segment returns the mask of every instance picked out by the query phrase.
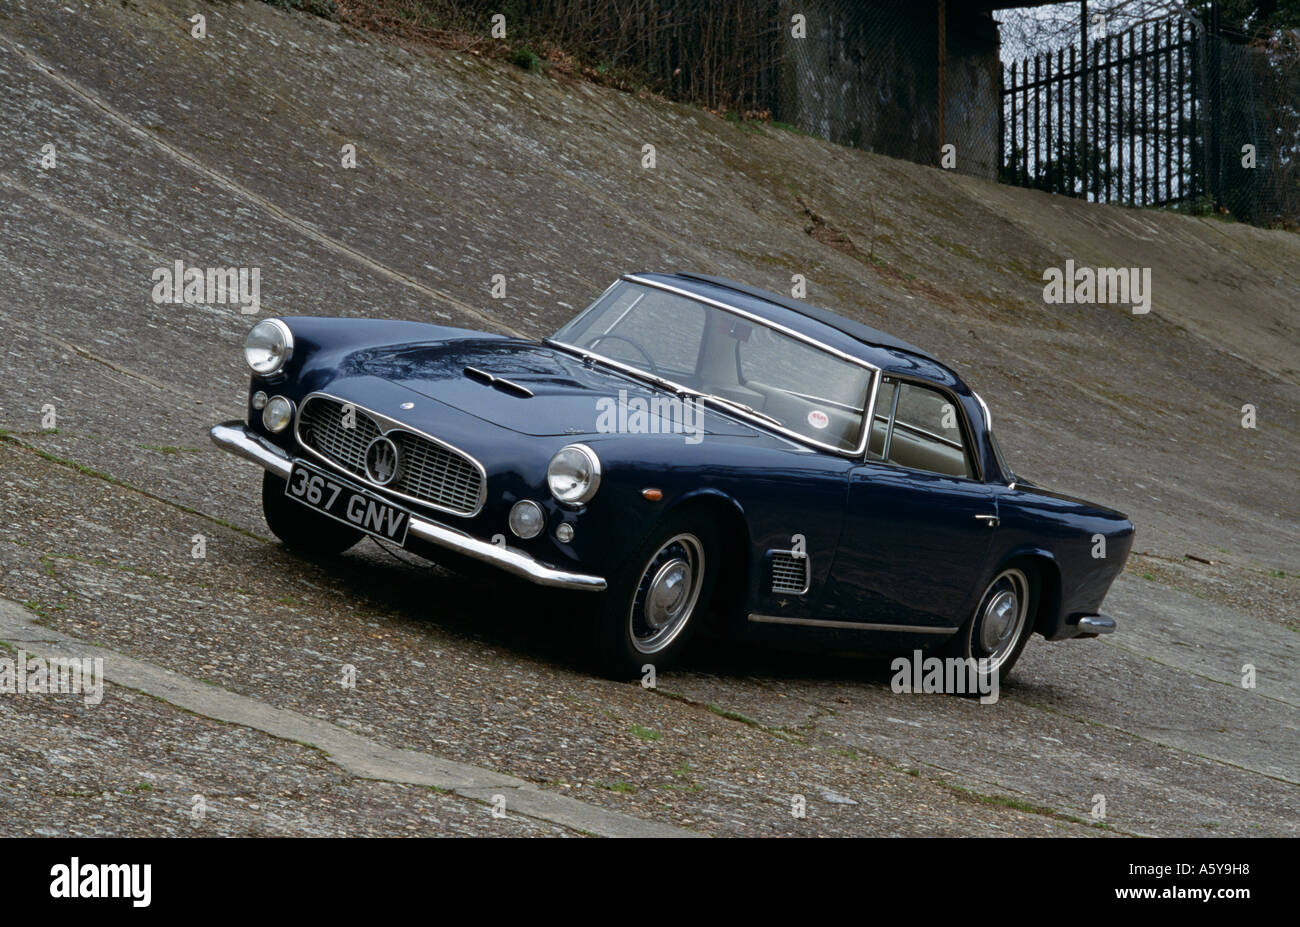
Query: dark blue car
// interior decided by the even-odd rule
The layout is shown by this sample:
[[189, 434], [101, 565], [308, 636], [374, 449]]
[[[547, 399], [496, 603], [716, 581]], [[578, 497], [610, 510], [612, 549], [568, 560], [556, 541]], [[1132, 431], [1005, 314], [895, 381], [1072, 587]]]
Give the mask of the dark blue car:
[[214, 442], [265, 467], [261, 499], [269, 527], [286, 545], [312, 555], [336, 555], [368, 535], [454, 567], [487, 565], [544, 586], [573, 590], [603, 671], [621, 676], [668, 663], [705, 622], [724, 633], [801, 639], [877, 651], [932, 648], [1005, 674], [1034, 631], [1053, 641], [1110, 632], [1116, 624], [1098, 610], [1132, 545], [1133, 526], [1121, 513], [1041, 488], [1013, 474], [997, 447], [987, 407], [949, 367], [913, 345], [810, 305], [713, 276], [647, 273], [624, 276], [554, 336], [540, 342], [413, 322], [304, 317], [262, 320], [249, 333], [244, 352], [251, 371], [248, 420], [213, 427]]

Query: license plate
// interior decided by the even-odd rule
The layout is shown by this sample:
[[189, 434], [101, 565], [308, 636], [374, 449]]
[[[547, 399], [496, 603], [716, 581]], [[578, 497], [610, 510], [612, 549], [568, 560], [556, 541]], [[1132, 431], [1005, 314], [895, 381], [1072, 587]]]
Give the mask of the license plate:
[[286, 485], [285, 495], [315, 510], [373, 536], [404, 546], [409, 525], [410, 513], [372, 493], [325, 472], [300, 462], [295, 462]]

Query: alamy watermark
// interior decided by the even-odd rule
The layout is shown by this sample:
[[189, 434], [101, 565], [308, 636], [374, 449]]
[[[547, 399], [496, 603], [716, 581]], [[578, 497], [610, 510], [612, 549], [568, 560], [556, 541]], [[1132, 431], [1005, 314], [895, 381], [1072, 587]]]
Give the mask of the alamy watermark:
[[1043, 273], [1043, 280], [1047, 282], [1043, 290], [1044, 301], [1049, 304], [1131, 304], [1133, 314], [1147, 314], [1151, 307], [1151, 267], [1076, 267], [1074, 260], [1066, 260], [1064, 268], [1049, 267]]
[[79, 857], [73, 856], [68, 864], [57, 864], [50, 869], [51, 878], [50, 897], [62, 899], [111, 898], [129, 898], [135, 908], [148, 907], [151, 902], [151, 864], [101, 864], [81, 863]]
[[617, 433], [626, 434], [684, 434], [686, 444], [700, 444], [704, 435], [702, 422], [703, 408], [699, 401], [690, 397], [685, 398], [656, 396], [649, 398], [637, 396], [629, 397], [626, 390], [620, 390], [617, 397], [600, 397], [596, 403], [597, 414], [596, 429], [601, 434]]
[[16, 658], [0, 657], [0, 695], [59, 694], [83, 695], [85, 704], [90, 706], [99, 704], [104, 696], [103, 658], [55, 658], [48, 661], [39, 657], [29, 657], [25, 650], [18, 650]]
[[924, 657], [922, 650], [914, 650], [911, 658], [900, 656], [892, 660], [891, 667], [895, 674], [891, 680], [891, 690], [897, 694], [914, 693], [968, 695], [979, 695], [981, 704], [995, 704], [999, 697], [999, 673], [990, 667], [989, 658]]
[[151, 296], [154, 303], [225, 305], [239, 305], [241, 315], [256, 315], [260, 309], [260, 268], [256, 267], [186, 267], [183, 261], [177, 259], [172, 266], [155, 268], [150, 277], [154, 282]]

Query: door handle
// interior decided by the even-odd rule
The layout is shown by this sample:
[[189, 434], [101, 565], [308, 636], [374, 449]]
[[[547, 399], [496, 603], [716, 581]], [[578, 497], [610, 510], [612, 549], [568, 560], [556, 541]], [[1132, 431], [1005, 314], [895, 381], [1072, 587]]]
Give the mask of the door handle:
[[985, 521], [991, 528], [997, 527], [1000, 523], [999, 517], [995, 515], [980, 514], [973, 517], [977, 520]]

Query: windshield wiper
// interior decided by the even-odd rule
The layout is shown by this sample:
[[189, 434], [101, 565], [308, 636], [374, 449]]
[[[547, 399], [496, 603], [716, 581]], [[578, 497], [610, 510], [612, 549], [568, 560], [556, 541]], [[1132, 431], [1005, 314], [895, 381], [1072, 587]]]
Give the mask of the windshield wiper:
[[785, 427], [781, 421], [746, 404], [728, 398], [710, 394], [697, 394], [701, 397], [744, 412], [769, 422], [779, 427]]
[[678, 396], [699, 398], [702, 394], [662, 377], [587, 351], [581, 348], [546, 338], [543, 343], [556, 348], [576, 352], [584, 363], [598, 363], [625, 375], [646, 381]]

